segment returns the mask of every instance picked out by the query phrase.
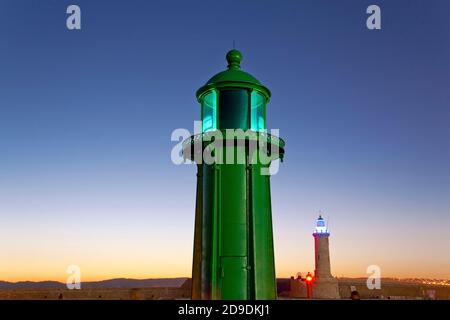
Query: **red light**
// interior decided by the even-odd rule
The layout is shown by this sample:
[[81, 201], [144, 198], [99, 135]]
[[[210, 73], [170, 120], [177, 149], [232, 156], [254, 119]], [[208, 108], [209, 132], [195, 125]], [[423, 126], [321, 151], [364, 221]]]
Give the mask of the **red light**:
[[310, 282], [311, 280], [312, 282], [312, 277], [311, 276], [307, 276], [306, 279], [306, 281]]

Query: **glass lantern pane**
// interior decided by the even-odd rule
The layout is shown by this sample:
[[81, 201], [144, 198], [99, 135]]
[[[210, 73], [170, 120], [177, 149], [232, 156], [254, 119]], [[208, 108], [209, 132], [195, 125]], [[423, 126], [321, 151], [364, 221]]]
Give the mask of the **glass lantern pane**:
[[217, 126], [216, 125], [217, 121], [216, 117], [217, 109], [217, 94], [214, 90], [209, 93], [203, 97], [202, 106], [202, 113], [203, 117], [202, 122], [202, 132], [213, 131], [211, 130], [216, 130]]
[[256, 91], [252, 91], [251, 96], [251, 130], [257, 131], [261, 131], [265, 129], [265, 117], [264, 112], [265, 104], [265, 100], [263, 95]]
[[220, 110], [219, 117], [219, 125], [221, 129], [240, 129], [247, 130], [249, 125], [249, 94], [248, 90], [240, 89], [226, 89], [220, 91], [219, 96], [219, 106]]

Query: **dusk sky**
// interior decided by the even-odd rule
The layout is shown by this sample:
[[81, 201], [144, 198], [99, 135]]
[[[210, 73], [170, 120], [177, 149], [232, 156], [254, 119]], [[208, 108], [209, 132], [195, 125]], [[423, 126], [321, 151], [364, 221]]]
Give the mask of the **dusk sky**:
[[[225, 53], [235, 45], [243, 54], [242, 68], [256, 77], [273, 92], [267, 108], [267, 127], [280, 130], [280, 135], [286, 142], [286, 155], [278, 173], [271, 178], [276, 270], [278, 278], [314, 270], [313, 227], [319, 211], [329, 220], [332, 275], [338, 276], [365, 276], [368, 265], [379, 265], [382, 277], [450, 278], [450, 1], [260, 1], [122, 1], [0, 0], [0, 280], [65, 280], [68, 265], [80, 265], [83, 281], [123, 277], [138, 278], [191, 276], [194, 221], [196, 166], [172, 164], [170, 153], [175, 144], [170, 138], [173, 130], [181, 127], [193, 131], [193, 120], [200, 120], [200, 109], [194, 94], [210, 77], [226, 68]], [[66, 7], [72, 3], [81, 7], [81, 30], [66, 29]], [[382, 30], [368, 30], [366, 8], [372, 4], [380, 5]]]

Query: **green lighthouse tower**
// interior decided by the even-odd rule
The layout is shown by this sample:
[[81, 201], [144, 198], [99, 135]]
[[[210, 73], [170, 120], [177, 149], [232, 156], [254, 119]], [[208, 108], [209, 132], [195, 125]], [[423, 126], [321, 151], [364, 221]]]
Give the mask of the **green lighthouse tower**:
[[269, 168], [271, 161], [284, 158], [284, 142], [276, 136], [266, 133], [266, 106], [270, 98], [270, 91], [251, 75], [239, 69], [243, 54], [233, 49], [226, 54], [228, 69], [214, 76], [196, 92], [197, 99], [201, 106], [202, 132], [189, 138], [183, 142], [183, 154], [186, 159], [193, 160], [197, 165], [197, 180], [192, 285], [192, 299], [277, 299], [273, 241]]

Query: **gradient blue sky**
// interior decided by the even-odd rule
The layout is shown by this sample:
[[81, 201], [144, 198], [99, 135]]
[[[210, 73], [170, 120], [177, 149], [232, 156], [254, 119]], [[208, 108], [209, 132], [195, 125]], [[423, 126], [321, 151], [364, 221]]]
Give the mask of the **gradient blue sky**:
[[[224, 56], [234, 42], [244, 56], [242, 66], [272, 90], [272, 98], [267, 110], [268, 128], [278, 128], [286, 143], [286, 158], [278, 174], [271, 179], [277, 274], [282, 277], [314, 269], [312, 228], [319, 209], [330, 219], [332, 271], [336, 275], [365, 275], [367, 265], [379, 264], [383, 276], [450, 277], [450, 18], [450, 1], [86, 1], [36, 1], [0, 0], [0, 280], [65, 279], [68, 264], [80, 265], [85, 280], [124, 277], [190, 276], [195, 198], [195, 166], [175, 166], [170, 159], [172, 129], [192, 127], [201, 114], [193, 93], [213, 75], [226, 67]], [[366, 28], [366, 7], [377, 3], [382, 9], [382, 30], [370, 31]], [[66, 30], [67, 5], [78, 4], [82, 11], [82, 31]]]

